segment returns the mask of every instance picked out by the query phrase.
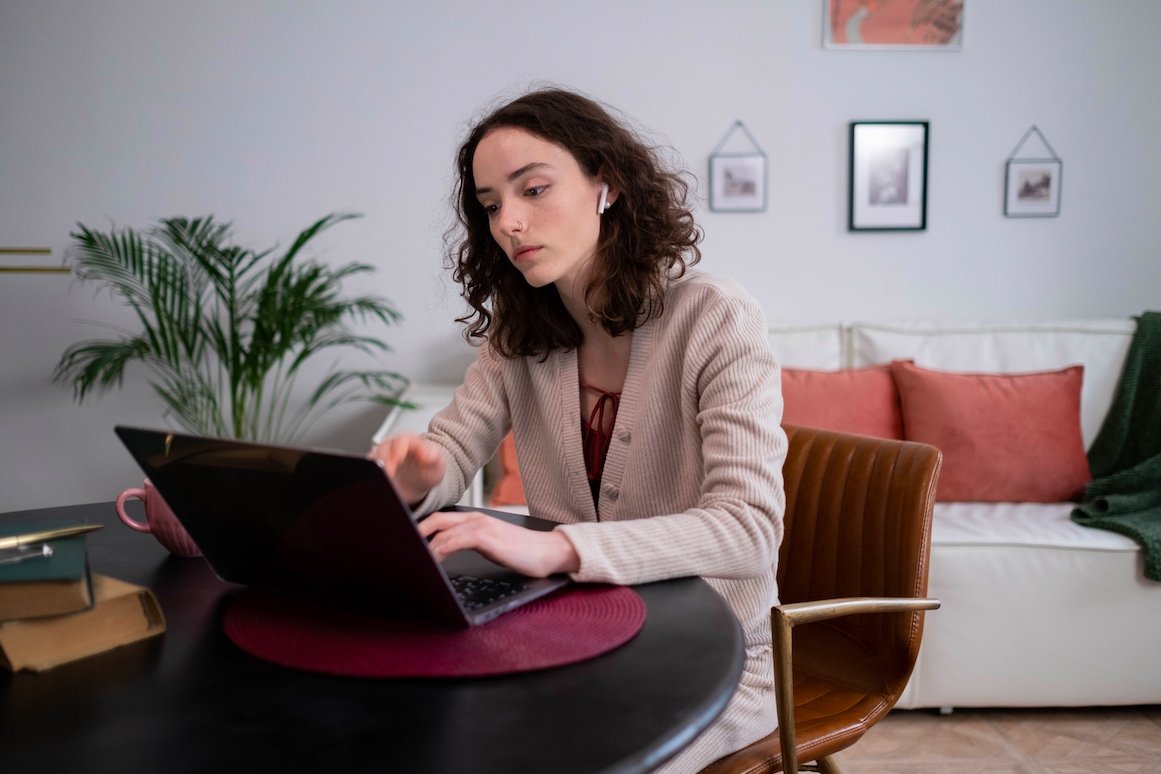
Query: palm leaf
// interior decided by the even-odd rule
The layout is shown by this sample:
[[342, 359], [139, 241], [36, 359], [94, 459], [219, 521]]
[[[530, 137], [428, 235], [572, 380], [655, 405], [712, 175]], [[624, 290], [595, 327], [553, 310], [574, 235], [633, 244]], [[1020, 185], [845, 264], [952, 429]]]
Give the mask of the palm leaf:
[[131, 362], [143, 358], [148, 352], [148, 344], [138, 337], [119, 340], [91, 340], [72, 345], [66, 350], [56, 368], [54, 380], [72, 383], [76, 400], [82, 401], [89, 392], [94, 390], [103, 391], [122, 384], [125, 367]]

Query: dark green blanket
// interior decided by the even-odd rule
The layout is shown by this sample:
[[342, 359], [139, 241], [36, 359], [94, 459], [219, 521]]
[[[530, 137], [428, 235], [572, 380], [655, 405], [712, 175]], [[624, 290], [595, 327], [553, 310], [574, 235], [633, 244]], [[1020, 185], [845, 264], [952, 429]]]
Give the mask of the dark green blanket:
[[1161, 312], [1149, 311], [1140, 316], [1112, 406], [1088, 454], [1093, 480], [1085, 489], [1083, 501], [1071, 514], [1077, 524], [1120, 532], [1141, 543], [1145, 556], [1145, 577], [1161, 582]]

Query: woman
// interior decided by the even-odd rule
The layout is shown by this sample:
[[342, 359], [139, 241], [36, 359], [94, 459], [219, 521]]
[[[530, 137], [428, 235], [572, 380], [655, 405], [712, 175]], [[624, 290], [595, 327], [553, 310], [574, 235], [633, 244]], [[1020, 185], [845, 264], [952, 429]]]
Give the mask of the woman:
[[736, 285], [688, 270], [699, 258], [699, 230], [686, 203], [686, 182], [599, 104], [571, 92], [550, 89], [529, 93], [497, 109], [474, 128], [459, 150], [456, 204], [461, 236], [448, 252], [472, 312], [462, 317], [468, 339], [482, 344], [451, 404], [432, 420], [428, 434], [392, 436], [374, 450], [417, 513], [428, 513], [455, 502], [512, 428], [529, 506], [536, 515], [562, 524], [550, 533], [526, 530], [480, 513], [435, 512], [419, 525], [438, 559], [468, 548], [529, 576], [568, 573], [577, 581], [632, 584], [700, 574], [728, 601], [745, 630], [746, 666], [738, 689], [722, 717], [665, 768], [691, 772], [771, 732], [775, 726], [768, 614], [776, 599], [775, 570], [784, 506], [781, 469], [787, 446], [781, 420], [780, 375], [767, 346], [765, 319], [758, 304]]

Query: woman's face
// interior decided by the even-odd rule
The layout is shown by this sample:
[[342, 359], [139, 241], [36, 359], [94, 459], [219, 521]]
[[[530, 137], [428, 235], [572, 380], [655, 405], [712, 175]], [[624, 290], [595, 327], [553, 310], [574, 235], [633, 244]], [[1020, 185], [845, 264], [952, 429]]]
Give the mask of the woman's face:
[[[596, 213], [601, 194], [601, 181], [587, 175], [569, 151], [519, 128], [501, 127], [487, 133], [478, 145], [473, 158], [476, 197], [487, 213], [492, 236], [530, 285], [539, 288], [555, 282], [562, 294], [580, 292], [595, 253], [600, 231], [600, 216]], [[616, 199], [616, 191], [610, 190], [606, 199], [609, 204]]]

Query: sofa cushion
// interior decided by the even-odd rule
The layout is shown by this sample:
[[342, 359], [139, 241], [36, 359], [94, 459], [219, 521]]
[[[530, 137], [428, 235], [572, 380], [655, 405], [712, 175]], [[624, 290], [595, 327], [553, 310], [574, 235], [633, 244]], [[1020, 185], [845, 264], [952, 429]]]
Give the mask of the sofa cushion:
[[1059, 371], [1024, 374], [972, 374], [937, 371], [921, 368], [908, 361], [895, 361], [891, 365], [900, 396], [905, 439], [932, 444], [943, 452], [944, 459], [937, 489], [938, 501], [1033, 502], [1059, 502], [1077, 497], [1091, 478], [1079, 427], [1080, 393], [1084, 366], [1075, 366]]
[[836, 370], [845, 366], [844, 351], [844, 328], [838, 324], [806, 325], [786, 325], [772, 324], [769, 329], [768, 337], [771, 350], [782, 367]]
[[1012, 546], [1094, 551], [1121, 551], [1140, 554], [1141, 547], [1129, 537], [1111, 531], [1082, 526], [1072, 521], [1070, 515], [1074, 506], [1070, 503], [1003, 503], [945, 502], [935, 504], [933, 515], [932, 546]]
[[825, 371], [783, 368], [781, 381], [784, 406], [783, 423], [900, 440], [903, 436], [899, 397], [890, 366], [877, 366], [868, 368]]
[[897, 359], [912, 359], [918, 366], [935, 369], [982, 373], [1012, 373], [1059, 369], [1075, 364], [1085, 365], [1085, 374], [1081, 397], [1081, 429], [1085, 449], [1091, 445], [1110, 406], [1136, 325], [1134, 319], [1094, 319], [1079, 320], [969, 322], [959, 321], [905, 321], [882, 324], [859, 323], [850, 327], [850, 364], [857, 367], [888, 363]]
[[934, 510], [928, 596], [942, 601], [940, 612], [926, 616], [922, 646], [912, 679], [896, 707], [1042, 707], [1149, 704], [1161, 702], [1161, 618], [1156, 616], [1161, 586], [1143, 577], [1141, 547], [1122, 535], [1071, 523], [1069, 504], [937, 503]]

